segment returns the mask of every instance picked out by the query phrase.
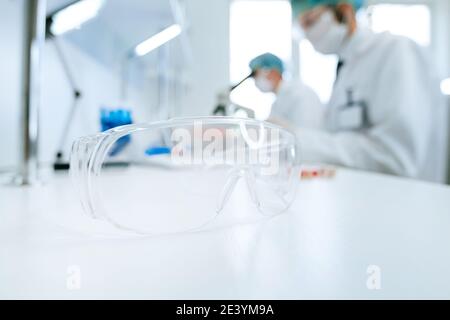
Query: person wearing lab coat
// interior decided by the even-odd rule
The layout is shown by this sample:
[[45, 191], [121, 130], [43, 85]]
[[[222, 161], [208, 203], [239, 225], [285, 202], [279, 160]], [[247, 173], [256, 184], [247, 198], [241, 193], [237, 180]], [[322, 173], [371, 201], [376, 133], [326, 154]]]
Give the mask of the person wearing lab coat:
[[376, 34], [369, 30], [358, 26], [355, 17], [355, 12], [362, 4], [362, 0], [291, 0], [296, 19], [302, 28], [306, 37], [312, 44], [316, 50], [324, 54], [336, 54], [339, 58], [337, 77], [325, 117], [326, 131], [316, 131], [300, 128], [296, 129], [301, 157], [305, 162], [324, 163], [438, 182], [444, 182], [446, 174], [446, 163], [447, 147], [446, 143], [447, 117], [443, 99], [429, 59], [422, 48], [407, 38], [386, 33]]
[[282, 125], [294, 125], [298, 127], [318, 129], [322, 127], [324, 110], [323, 106], [316, 93], [310, 88], [297, 80], [288, 81], [284, 78], [283, 74], [285, 70], [282, 60], [276, 56], [270, 53], [265, 53], [252, 59], [249, 66], [254, 75], [255, 85], [259, 90], [266, 93], [271, 92], [276, 95], [276, 99], [272, 106], [269, 121]]

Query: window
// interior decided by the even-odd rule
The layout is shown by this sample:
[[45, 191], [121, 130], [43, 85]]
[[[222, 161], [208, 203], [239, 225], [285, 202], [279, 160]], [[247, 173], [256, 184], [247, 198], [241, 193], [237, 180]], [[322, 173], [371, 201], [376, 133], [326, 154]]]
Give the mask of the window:
[[324, 55], [316, 52], [308, 40], [304, 39], [300, 41], [299, 48], [299, 53], [300, 61], [299, 65], [300, 69], [300, 76], [304, 83], [313, 89], [318, 95], [323, 104], [329, 101], [331, 95], [336, 74], [336, 70], [338, 59], [335, 55]]
[[411, 5], [389, 4], [380, 4], [371, 6], [367, 10], [369, 18], [369, 22], [372, 29], [376, 32], [381, 32], [388, 31], [394, 34], [405, 36], [412, 39], [422, 46], [429, 46], [431, 41], [431, 15], [429, 7], [425, 5]]
[[[230, 14], [230, 78], [233, 83], [237, 83], [250, 73], [248, 65], [251, 59], [262, 53], [270, 52], [280, 57], [284, 62], [290, 64], [292, 50], [291, 29], [291, 9], [289, 1], [273, 0], [235, 0], [231, 3]], [[248, 108], [254, 110], [257, 118], [262, 119], [267, 118], [270, 113], [270, 109], [275, 97], [271, 94], [262, 94], [254, 85], [253, 80], [248, 80], [231, 94], [231, 98], [234, 102]]]

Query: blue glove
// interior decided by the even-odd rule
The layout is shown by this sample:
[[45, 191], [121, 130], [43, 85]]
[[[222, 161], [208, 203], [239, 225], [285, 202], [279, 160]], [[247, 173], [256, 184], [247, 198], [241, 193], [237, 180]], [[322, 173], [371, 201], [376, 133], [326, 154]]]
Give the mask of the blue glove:
[[[131, 124], [133, 123], [131, 115], [131, 111], [122, 109], [109, 110], [105, 109], [101, 109], [100, 114], [101, 130], [105, 131], [119, 126]], [[113, 146], [109, 152], [109, 155], [112, 156], [118, 155], [131, 141], [130, 134], [119, 139]]]
[[160, 147], [149, 147], [145, 152], [148, 156], [152, 156], [164, 154], [169, 154], [170, 156], [171, 150], [169, 147], [162, 146]]

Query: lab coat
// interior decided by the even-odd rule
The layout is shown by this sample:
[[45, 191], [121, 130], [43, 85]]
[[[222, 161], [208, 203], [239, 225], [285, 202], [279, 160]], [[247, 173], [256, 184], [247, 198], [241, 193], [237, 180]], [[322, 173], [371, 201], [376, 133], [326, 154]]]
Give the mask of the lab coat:
[[272, 106], [271, 113], [271, 118], [285, 121], [291, 125], [297, 127], [318, 129], [323, 126], [324, 107], [317, 95], [312, 89], [305, 85], [300, 81], [282, 81], [277, 93], [276, 99]]
[[[345, 63], [341, 70], [325, 115], [327, 132], [300, 129], [296, 131], [299, 143], [300, 155], [305, 162], [325, 163], [378, 172], [439, 182], [445, 182], [447, 147], [447, 117], [444, 99], [439, 90], [439, 83], [432, 73], [433, 69], [423, 49], [407, 38], [392, 35], [388, 33], [375, 34], [367, 29], [359, 29], [345, 45], [339, 56]], [[358, 102], [349, 107], [349, 100]]]

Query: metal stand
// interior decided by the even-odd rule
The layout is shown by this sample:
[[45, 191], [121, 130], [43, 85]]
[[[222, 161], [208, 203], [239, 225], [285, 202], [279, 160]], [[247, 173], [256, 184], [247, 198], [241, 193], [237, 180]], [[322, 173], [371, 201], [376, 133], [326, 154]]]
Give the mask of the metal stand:
[[24, 67], [22, 102], [23, 100], [22, 113], [22, 149], [20, 169], [20, 174], [14, 182], [19, 185], [28, 185], [32, 184], [38, 180], [38, 142], [39, 120], [39, 108], [41, 88], [40, 86], [41, 74], [41, 61], [42, 53], [45, 41], [46, 7], [46, 0], [29, 0], [25, 2], [26, 15], [25, 16], [25, 37], [23, 65]]
[[56, 160], [53, 166], [55, 170], [65, 170], [69, 169], [69, 164], [64, 162], [64, 156], [63, 151], [67, 138], [71, 125], [75, 112], [79, 104], [79, 102], [82, 96], [81, 91], [79, 90], [73, 77], [66, 58], [65, 57], [59, 43], [57, 38], [53, 38], [53, 43], [55, 47], [58, 57], [63, 67], [63, 70], [70, 85], [73, 92], [73, 102], [63, 128], [63, 132], [61, 136], [56, 155]]

